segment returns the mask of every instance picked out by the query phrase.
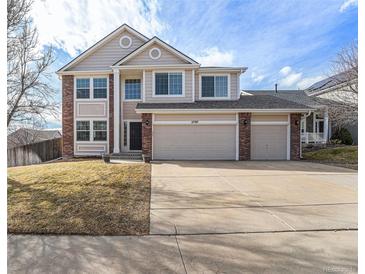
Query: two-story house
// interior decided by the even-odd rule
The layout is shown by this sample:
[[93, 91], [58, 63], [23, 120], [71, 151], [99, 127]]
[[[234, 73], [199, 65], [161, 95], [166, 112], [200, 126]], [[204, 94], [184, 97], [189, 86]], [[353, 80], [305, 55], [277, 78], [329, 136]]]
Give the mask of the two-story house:
[[150, 39], [132, 28], [124, 24], [91, 47], [60, 69], [57, 73], [62, 79], [62, 103], [63, 153], [64, 157], [88, 155], [115, 154], [138, 152], [142, 154], [145, 161], [157, 160], [295, 160], [300, 158], [300, 126], [301, 116], [311, 110], [308, 106], [273, 96], [267, 95], [243, 95], [240, 91], [240, 75], [246, 71], [246, 67], [204, 67], [188, 56], [156, 37]]

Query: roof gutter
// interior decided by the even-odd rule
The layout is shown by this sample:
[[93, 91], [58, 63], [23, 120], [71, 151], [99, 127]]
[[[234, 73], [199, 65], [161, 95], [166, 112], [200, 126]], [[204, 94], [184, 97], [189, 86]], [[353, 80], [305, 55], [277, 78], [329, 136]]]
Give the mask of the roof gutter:
[[309, 108], [305, 109], [146, 109], [137, 109], [139, 108], [135, 109], [136, 113], [163, 113], [167, 114], [180, 113], [227, 113], [248, 112], [269, 113], [306, 113], [313, 110]]

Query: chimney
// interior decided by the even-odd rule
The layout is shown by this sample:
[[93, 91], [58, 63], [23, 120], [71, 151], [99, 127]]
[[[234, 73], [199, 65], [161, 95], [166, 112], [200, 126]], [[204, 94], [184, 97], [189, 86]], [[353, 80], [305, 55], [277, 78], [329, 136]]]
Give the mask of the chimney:
[[277, 87], [278, 85], [276, 82], [275, 87], [275, 93], [279, 92], [278, 91]]

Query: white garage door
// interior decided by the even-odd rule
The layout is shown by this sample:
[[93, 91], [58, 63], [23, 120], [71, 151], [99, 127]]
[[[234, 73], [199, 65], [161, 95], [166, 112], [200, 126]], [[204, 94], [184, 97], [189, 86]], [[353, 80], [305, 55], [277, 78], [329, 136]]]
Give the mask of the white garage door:
[[251, 160], [287, 160], [287, 126], [277, 125], [252, 125], [251, 130]]
[[153, 159], [156, 160], [235, 160], [236, 150], [236, 125], [155, 125], [153, 128]]

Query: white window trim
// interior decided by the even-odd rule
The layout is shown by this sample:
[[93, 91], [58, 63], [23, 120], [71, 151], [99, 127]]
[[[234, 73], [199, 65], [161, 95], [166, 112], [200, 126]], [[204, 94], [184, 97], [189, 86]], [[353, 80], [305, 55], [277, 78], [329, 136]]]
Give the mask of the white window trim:
[[[162, 98], [185, 97], [185, 71], [181, 70], [178, 70], [174, 71], [152, 71], [152, 97], [157, 98]], [[182, 94], [180, 95], [174, 95], [176, 94], [168, 95], [159, 95], [155, 94], [155, 74], [157, 73], [182, 73]]]
[[[208, 73], [204, 73], [199, 75], [199, 100], [230, 100], [231, 98], [231, 85], [230, 74], [228, 73], [213, 73], [215, 74]], [[225, 97], [202, 97], [202, 77], [205, 76], [209, 76], [213, 77], [220, 76], [227, 76], [227, 96]]]
[[[124, 35], [120, 38], [119, 43], [120, 47], [124, 49], [127, 49], [131, 47], [132, 43], [132, 39], [127, 35]], [[126, 38], [129, 40], [129, 44], [126, 46], [123, 45], [122, 41], [125, 37]]]
[[[123, 91], [124, 95], [121, 97], [123, 97], [123, 101], [128, 102], [140, 102], [142, 101], [143, 93], [143, 82], [141, 78], [139, 77], [130, 77], [132, 78], [127, 78], [123, 79]], [[141, 89], [140, 90], [140, 99], [127, 99], [126, 96], [126, 85], [125, 81], [128, 80], [140, 80]]]
[[122, 137], [123, 135], [122, 145], [123, 143], [123, 151], [130, 152], [140, 152], [143, 150], [130, 150], [130, 122], [141, 122], [142, 124], [142, 119], [125, 119], [127, 120], [123, 120], [122, 125], [124, 131], [124, 124], [126, 121], [127, 123], [127, 130], [126, 134], [127, 138], [127, 144], [128, 145], [124, 146], [124, 133], [123, 131]]
[[[82, 101], [86, 102], [91, 101], [108, 101], [109, 97], [109, 79], [108, 75], [94, 75], [92, 76], [80, 76], [74, 77], [74, 101]], [[107, 88], [106, 94], [106, 98], [94, 98], [94, 91], [93, 82], [94, 78], [106, 78], [107, 80], [107, 85], [106, 90]], [[90, 91], [90, 97], [88, 98], [77, 98], [77, 79], [89, 79], [90, 83], [89, 87]]]
[[[79, 144], [109, 144], [109, 122], [107, 118], [94, 118], [90, 119], [86, 118], [77, 118], [75, 119], [74, 128], [74, 142], [76, 145]], [[107, 140], [105, 141], [93, 141], [93, 122], [95, 121], [106, 121], [107, 125], [107, 130], [106, 128], [107, 134]], [[88, 121], [90, 124], [90, 132], [89, 141], [78, 141], [77, 138], [77, 121]]]
[[[149, 57], [154, 60], [158, 60], [161, 56], [161, 50], [159, 48], [155, 47], [154, 47], [150, 49], [149, 52]], [[158, 52], [158, 56], [154, 57], [153, 58], [152, 52], [153, 50], [157, 50]]]

